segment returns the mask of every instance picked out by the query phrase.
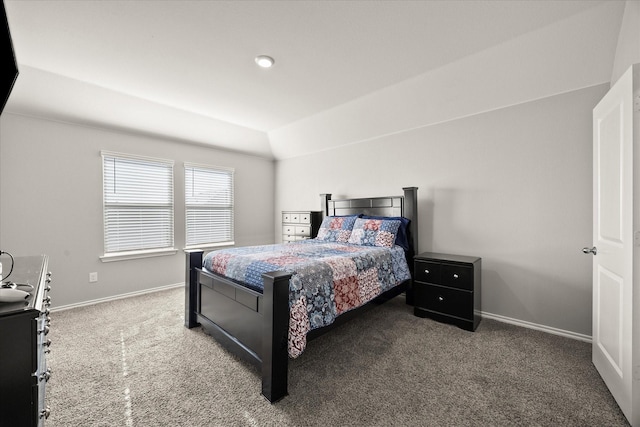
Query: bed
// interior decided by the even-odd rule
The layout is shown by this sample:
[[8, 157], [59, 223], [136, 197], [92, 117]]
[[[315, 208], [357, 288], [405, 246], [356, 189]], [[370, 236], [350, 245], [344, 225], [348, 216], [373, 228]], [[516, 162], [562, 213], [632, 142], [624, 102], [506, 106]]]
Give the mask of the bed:
[[[326, 221], [340, 224], [355, 217], [353, 225], [359, 230], [373, 223], [384, 226], [398, 222], [389, 218], [406, 218], [402, 248], [395, 245], [399, 240], [381, 245], [351, 244], [359, 238], [355, 231], [350, 243], [336, 236], [338, 231], [323, 227], [319, 232], [317, 238], [300, 242], [216, 251], [205, 256], [201, 249], [186, 252], [185, 303], [185, 327], [190, 328], [200, 326], [229, 351], [257, 367], [262, 377], [262, 393], [272, 404], [287, 395], [288, 369], [288, 357], [297, 357], [304, 349], [306, 342], [323, 334], [374, 306], [405, 292], [409, 303], [411, 298], [412, 257], [418, 250], [417, 187], [403, 188], [403, 196], [393, 196], [332, 200], [330, 194], [321, 194], [321, 202]], [[338, 254], [357, 261], [343, 263], [382, 262], [377, 277], [390, 276], [389, 284], [382, 280], [375, 290], [365, 292], [357, 302], [338, 297], [332, 308], [334, 312], [326, 310], [327, 302], [315, 297], [323, 292], [314, 292], [314, 305], [304, 299], [305, 292], [301, 290], [320, 280], [315, 273], [340, 270]], [[324, 307], [320, 316], [308, 307]], [[407, 267], [400, 266], [399, 257], [403, 257]], [[247, 264], [257, 266], [257, 270], [248, 270]], [[379, 238], [384, 232], [373, 233]], [[321, 264], [307, 265], [307, 261]]]

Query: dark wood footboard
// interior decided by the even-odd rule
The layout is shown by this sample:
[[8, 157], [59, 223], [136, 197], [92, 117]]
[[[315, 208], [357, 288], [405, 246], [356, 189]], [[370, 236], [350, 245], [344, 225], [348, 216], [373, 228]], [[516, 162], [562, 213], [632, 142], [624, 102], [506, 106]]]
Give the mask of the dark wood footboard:
[[263, 275], [265, 293], [261, 294], [238, 284], [225, 278], [202, 269], [203, 250], [187, 251], [187, 264], [185, 294], [185, 327], [190, 328], [200, 325], [230, 352], [256, 366], [262, 373], [262, 394], [272, 403], [287, 395], [288, 354], [287, 349], [289, 322], [289, 310], [288, 303], [290, 274], [283, 272], [271, 272]]

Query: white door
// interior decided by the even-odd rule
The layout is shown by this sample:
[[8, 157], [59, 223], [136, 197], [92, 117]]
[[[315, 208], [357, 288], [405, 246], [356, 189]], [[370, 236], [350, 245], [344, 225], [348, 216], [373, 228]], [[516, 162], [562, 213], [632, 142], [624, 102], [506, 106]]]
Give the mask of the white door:
[[[640, 427], [640, 360], [638, 355], [640, 320], [640, 314], [635, 313], [635, 332], [634, 327], [634, 299], [636, 311], [640, 311], [638, 286], [634, 284], [640, 279], [640, 271], [635, 271], [634, 265], [640, 265], [636, 260], [640, 252], [633, 247], [640, 246], [640, 233], [634, 234], [634, 220], [639, 215], [640, 185], [635, 185], [634, 166], [640, 169], [640, 163], [634, 160], [640, 153], [638, 142], [634, 143], [634, 121], [639, 118], [640, 100], [634, 92], [634, 73], [637, 81], [639, 67], [633, 66], [622, 76], [593, 110], [593, 211], [593, 248], [585, 248], [585, 253], [593, 252], [593, 305], [592, 356], [593, 362], [623, 412], [634, 427]], [[636, 220], [636, 227], [640, 227], [640, 221]], [[636, 133], [640, 127], [636, 121]]]

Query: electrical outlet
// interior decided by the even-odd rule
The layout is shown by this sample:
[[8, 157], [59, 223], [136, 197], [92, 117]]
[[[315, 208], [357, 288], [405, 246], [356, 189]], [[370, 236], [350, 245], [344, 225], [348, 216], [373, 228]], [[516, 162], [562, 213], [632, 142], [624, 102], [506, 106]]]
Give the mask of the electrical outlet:
[[92, 283], [97, 282], [98, 280], [98, 273], [96, 272], [93, 272], [89, 273], [89, 282]]

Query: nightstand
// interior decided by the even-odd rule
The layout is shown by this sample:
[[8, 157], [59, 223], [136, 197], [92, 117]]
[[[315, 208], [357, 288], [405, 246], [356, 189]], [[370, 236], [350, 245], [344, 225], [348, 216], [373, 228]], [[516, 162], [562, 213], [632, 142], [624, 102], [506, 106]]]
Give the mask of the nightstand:
[[414, 278], [413, 282], [414, 304], [414, 314], [419, 317], [428, 317], [440, 321], [453, 324], [469, 331], [475, 331], [481, 319], [479, 314], [481, 305], [481, 258], [474, 257], [425, 252], [414, 256]]

